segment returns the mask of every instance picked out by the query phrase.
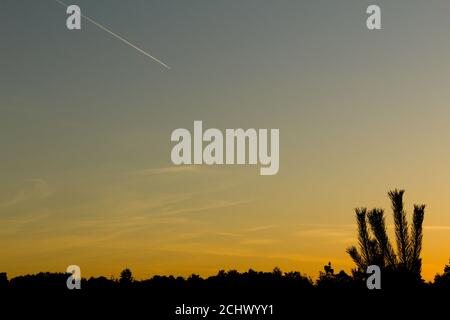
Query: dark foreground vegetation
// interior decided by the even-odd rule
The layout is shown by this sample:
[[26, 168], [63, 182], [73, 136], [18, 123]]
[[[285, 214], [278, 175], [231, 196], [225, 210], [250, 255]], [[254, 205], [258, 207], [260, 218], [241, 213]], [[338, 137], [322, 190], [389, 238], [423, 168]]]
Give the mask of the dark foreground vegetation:
[[[356, 208], [358, 245], [346, 249], [356, 266], [349, 274], [343, 271], [335, 272], [330, 262], [326, 264], [316, 280], [298, 272], [283, 272], [277, 268], [270, 272], [259, 272], [252, 270], [242, 273], [235, 271], [220, 271], [217, 275], [205, 278], [194, 274], [187, 278], [168, 276], [157, 276], [144, 280], [135, 280], [130, 269], [123, 270], [119, 278], [93, 277], [81, 280], [81, 289], [68, 290], [67, 283], [70, 273], [41, 273], [8, 279], [6, 273], [0, 273], [0, 292], [3, 304], [2, 311], [11, 310], [15, 313], [35, 313], [43, 310], [48, 319], [50, 312], [60, 318], [68, 313], [80, 319], [97, 317], [101, 319], [112, 316], [128, 319], [292, 319], [338, 316], [361, 319], [370, 318], [389, 319], [395, 316], [400, 319], [424, 314], [427, 319], [448, 318], [448, 305], [450, 301], [450, 264], [443, 267], [443, 272], [436, 275], [432, 283], [422, 280], [421, 271], [422, 224], [425, 214], [425, 205], [415, 205], [411, 225], [408, 224], [403, 206], [403, 190], [394, 190], [388, 193], [391, 200], [395, 230], [395, 247], [388, 238], [383, 209]], [[260, 315], [221, 315], [216, 312], [207, 316], [177, 315], [176, 310], [181, 306], [208, 306], [220, 311], [220, 305], [252, 305], [273, 305], [273, 314]], [[381, 269], [381, 289], [369, 290], [367, 284], [367, 266], [376, 265]]]
[[366, 276], [358, 272], [349, 275], [343, 271], [337, 272], [328, 263], [316, 281], [297, 272], [284, 273], [277, 268], [270, 272], [257, 272], [252, 270], [242, 273], [235, 271], [221, 271], [216, 275], [205, 279], [197, 275], [193, 275], [187, 278], [168, 276], [157, 276], [144, 280], [134, 280], [130, 270], [125, 269], [117, 279], [102, 277], [82, 279], [80, 290], [68, 290], [66, 284], [69, 274], [61, 273], [42, 273], [17, 277], [7, 280], [4, 273], [0, 278], [2, 298], [6, 305], [38, 305], [37, 309], [14, 307], [15, 312], [29, 314], [30, 310], [44, 311], [46, 315], [55, 312], [56, 317], [67, 308], [74, 315], [87, 313], [102, 318], [107, 315], [122, 315], [124, 319], [141, 319], [142, 312], [150, 315], [146, 319], [201, 319], [201, 316], [179, 316], [174, 313], [178, 306], [210, 306], [218, 309], [220, 305], [237, 304], [274, 305], [274, 315], [249, 316], [223, 315], [211, 314], [206, 319], [290, 319], [294, 316], [309, 312], [319, 316], [347, 315], [348, 312], [368, 312], [367, 315], [381, 316], [387, 312], [391, 315], [410, 315], [418, 313], [448, 312], [447, 304], [450, 300], [450, 264], [445, 267], [444, 272], [436, 276], [433, 282], [405, 282], [405, 276], [398, 271], [392, 271], [388, 274], [382, 274], [382, 290], [368, 290], [366, 284]]

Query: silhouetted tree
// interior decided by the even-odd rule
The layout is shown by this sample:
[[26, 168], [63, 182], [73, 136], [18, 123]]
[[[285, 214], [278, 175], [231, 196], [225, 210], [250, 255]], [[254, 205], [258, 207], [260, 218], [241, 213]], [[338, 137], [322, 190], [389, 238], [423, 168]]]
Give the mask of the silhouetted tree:
[[342, 270], [338, 273], [336, 275], [332, 266], [331, 262], [330, 262], [324, 266], [324, 271], [319, 272], [319, 277], [316, 281], [317, 288], [322, 289], [349, 289], [354, 286], [354, 282], [351, 276], [350, 276]]
[[7, 273], [3, 272], [1, 272], [0, 275], [0, 290], [2, 289], [6, 289], [8, 287], [9, 283], [7, 276]]
[[[366, 270], [367, 266], [375, 264], [381, 267], [385, 266], [385, 262], [384, 257], [390, 257], [389, 250], [390, 245], [387, 239], [386, 231], [383, 214], [383, 211], [379, 209], [374, 209], [368, 213], [366, 208], [356, 208], [355, 210], [358, 230], [358, 243], [360, 248], [360, 252], [354, 245], [346, 250], [360, 270]], [[369, 221], [372, 231], [378, 238], [372, 239], [369, 233], [369, 230], [367, 226], [367, 221]]]
[[329, 262], [327, 266], [326, 264], [324, 267], [325, 273], [325, 275], [330, 275], [330, 276], [334, 275], [334, 270], [331, 265], [331, 262]]
[[382, 267], [386, 265], [392, 266], [396, 264], [396, 256], [393, 249], [391, 244], [387, 235], [384, 214], [384, 210], [375, 208], [368, 213], [368, 218], [372, 233], [374, 234], [375, 240], [373, 243], [374, 250], [376, 250], [374, 262], [373, 264], [376, 264]]
[[[421, 260], [420, 255], [422, 247], [422, 241], [423, 235], [422, 226], [424, 218], [425, 205], [414, 205], [413, 221], [410, 233], [409, 230], [403, 203], [404, 190], [395, 190], [388, 192], [388, 195], [391, 201], [394, 221], [397, 250], [397, 255], [394, 251], [387, 234], [384, 214], [384, 210], [376, 208], [368, 212], [366, 208], [359, 208], [355, 209], [358, 231], [358, 241], [359, 249], [355, 246], [348, 248], [347, 252], [356, 264], [360, 272], [366, 270], [369, 265], [377, 265], [381, 268], [392, 271], [400, 271], [405, 274], [409, 274], [417, 279], [421, 279]], [[367, 226], [367, 221], [370, 226], [370, 233]]]
[[449, 264], [444, 267], [444, 273], [442, 274], [437, 274], [435, 277], [434, 281], [434, 285], [438, 288], [442, 289], [445, 288], [450, 291], [450, 258], [449, 260]]
[[119, 282], [120, 284], [125, 286], [129, 285], [133, 282], [133, 278], [132, 273], [130, 269], [126, 268], [121, 272]]
[[421, 274], [421, 269], [422, 261], [420, 255], [422, 247], [423, 229], [422, 225], [423, 225], [425, 205], [415, 205], [414, 208], [411, 243], [412, 247], [411, 252], [411, 268], [414, 273]]
[[282, 277], [283, 273], [281, 269], [279, 267], [275, 267], [273, 270], [273, 275], [276, 277]]

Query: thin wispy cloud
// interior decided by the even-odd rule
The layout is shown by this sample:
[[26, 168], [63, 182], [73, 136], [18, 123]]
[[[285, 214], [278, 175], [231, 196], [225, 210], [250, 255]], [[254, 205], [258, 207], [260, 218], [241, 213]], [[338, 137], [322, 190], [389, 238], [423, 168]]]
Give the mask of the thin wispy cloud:
[[242, 245], [266, 245], [273, 244], [279, 242], [279, 240], [275, 239], [246, 239], [241, 242]]
[[199, 212], [210, 210], [223, 208], [235, 206], [245, 203], [250, 202], [243, 200], [237, 201], [215, 200], [211, 200], [207, 202], [208, 203], [198, 205], [194, 205], [190, 207], [185, 207], [176, 209], [172, 209], [165, 212], [160, 213], [159, 216], [164, 216], [182, 214], [186, 213]]
[[11, 197], [0, 202], [0, 209], [10, 207], [21, 204], [28, 201], [46, 198], [52, 194], [52, 192], [46, 180], [42, 179], [25, 179], [21, 185], [15, 193]]
[[450, 231], [450, 226], [443, 226], [433, 225], [429, 225], [427, 226], [423, 226], [424, 229], [427, 230], [445, 231], [448, 230]]
[[196, 166], [174, 166], [172, 167], [168, 167], [154, 168], [146, 169], [134, 172], [135, 174], [142, 175], [155, 175], [168, 174], [172, 174], [190, 172], [194, 172], [198, 171], [198, 167]]
[[260, 226], [256, 226], [248, 228], [245, 228], [241, 231], [246, 232], [252, 233], [255, 232], [260, 232], [269, 230], [274, 229], [278, 227], [277, 225], [262, 225]]
[[337, 229], [329, 229], [320, 228], [316, 229], [302, 230], [295, 233], [296, 236], [303, 237], [308, 237], [327, 238], [347, 237], [352, 234], [348, 232], [343, 232], [336, 228]]

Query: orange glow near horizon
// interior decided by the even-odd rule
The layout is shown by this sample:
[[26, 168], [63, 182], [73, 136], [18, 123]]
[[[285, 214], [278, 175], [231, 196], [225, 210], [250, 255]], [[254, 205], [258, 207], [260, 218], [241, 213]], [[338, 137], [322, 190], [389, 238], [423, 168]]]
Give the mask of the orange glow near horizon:
[[[388, 226], [393, 224], [387, 192], [395, 188], [405, 189], [405, 207], [410, 222], [414, 204], [426, 204], [423, 244], [423, 278], [433, 280], [435, 273], [441, 273], [450, 257], [450, 89], [449, 1], [381, 1], [383, 30], [368, 31], [365, 23], [366, 5], [361, 1], [139, 1], [135, 4], [117, 0], [99, 2], [79, 0], [83, 13], [170, 65], [170, 71], [90, 22], [73, 32], [66, 29], [64, 8], [54, 1], [6, 1], [0, 11], [2, 36], [0, 91], [0, 270], [10, 277], [43, 271], [64, 272], [69, 265], [80, 265], [83, 277], [117, 275], [128, 266], [139, 280], [157, 274], [213, 276], [221, 269], [299, 271], [315, 279], [330, 260], [336, 273], [342, 269], [349, 273], [354, 266], [345, 249], [358, 243], [354, 207], [384, 208]], [[194, 120], [201, 120], [205, 129], [279, 129], [280, 149], [279, 172], [272, 176], [260, 176], [260, 165], [176, 166], [171, 163], [171, 133], [178, 128], [193, 129]], [[391, 226], [391, 243], [396, 248]]]

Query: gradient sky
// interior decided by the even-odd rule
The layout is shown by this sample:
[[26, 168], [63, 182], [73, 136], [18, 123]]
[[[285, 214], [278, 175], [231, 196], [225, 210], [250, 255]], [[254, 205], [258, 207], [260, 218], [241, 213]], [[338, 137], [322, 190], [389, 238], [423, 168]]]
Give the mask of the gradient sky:
[[[11, 276], [42, 271], [64, 271], [70, 263], [81, 266], [82, 276], [118, 274], [124, 267], [130, 267], [138, 279], [156, 274], [214, 274], [221, 269], [296, 270], [315, 276], [329, 260], [336, 269], [350, 270], [354, 265], [344, 250], [357, 241], [353, 207], [385, 207], [389, 224], [393, 223], [386, 191], [396, 187], [406, 189], [406, 208], [411, 214], [413, 203], [427, 203], [424, 237], [423, 276], [430, 281], [450, 258], [450, 89], [450, 4], [449, 0], [345, 1], [271, 1], [267, 0], [225, 1], [120, 1], [116, 0], [66, 1], [81, 6], [81, 11], [170, 65], [169, 71], [83, 19], [82, 31], [67, 31], [65, 9], [53, 0], [2, 0], [0, 9], [0, 270]], [[176, 128], [192, 129], [194, 120], [203, 120], [205, 128], [280, 128], [280, 170], [277, 176], [259, 176], [259, 166], [174, 167], [170, 160], [170, 133]], [[368, 31], [365, 26], [365, 7], [376, 2], [382, 9], [382, 31]]]

